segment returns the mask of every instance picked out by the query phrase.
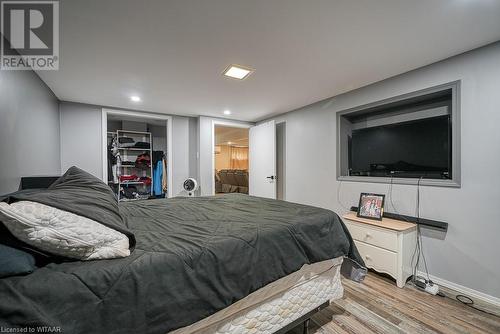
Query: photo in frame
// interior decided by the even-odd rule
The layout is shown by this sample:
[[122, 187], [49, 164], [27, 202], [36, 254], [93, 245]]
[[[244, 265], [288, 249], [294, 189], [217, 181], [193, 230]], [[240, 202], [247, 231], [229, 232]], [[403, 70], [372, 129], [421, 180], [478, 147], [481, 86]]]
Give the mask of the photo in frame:
[[384, 207], [385, 196], [384, 194], [362, 193], [361, 192], [360, 196], [357, 215], [358, 217], [371, 219], [378, 220], [382, 220]]

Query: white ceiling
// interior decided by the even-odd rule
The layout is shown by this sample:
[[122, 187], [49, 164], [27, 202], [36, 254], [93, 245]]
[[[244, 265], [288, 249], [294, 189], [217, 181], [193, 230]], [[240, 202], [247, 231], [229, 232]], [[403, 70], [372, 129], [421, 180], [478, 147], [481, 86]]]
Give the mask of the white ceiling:
[[[126, 0], [62, 0], [61, 5], [60, 71], [39, 71], [41, 77], [60, 99], [71, 101], [173, 114], [221, 116], [226, 108], [234, 113], [226, 118], [254, 121], [274, 114], [288, 111], [434, 62], [500, 40], [500, 1], [496, 0], [276, 0], [202, 0], [148, 1]], [[239, 81], [223, 77], [221, 73], [231, 62], [248, 66], [256, 70], [247, 80]], [[141, 103], [132, 103], [128, 97], [135, 94], [143, 98]]]
[[247, 128], [221, 126], [215, 125], [215, 145], [227, 145], [244, 146], [248, 146], [249, 140], [249, 129]]

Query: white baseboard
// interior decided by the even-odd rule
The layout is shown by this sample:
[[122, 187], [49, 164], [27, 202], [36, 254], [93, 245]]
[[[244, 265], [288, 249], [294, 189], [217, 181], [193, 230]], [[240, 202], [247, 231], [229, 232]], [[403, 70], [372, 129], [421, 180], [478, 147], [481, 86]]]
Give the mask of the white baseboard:
[[[429, 275], [430, 279], [437, 284], [455, 291], [474, 299], [480, 300], [487, 303], [500, 307], [500, 298], [495, 297], [473, 289], [457, 284], [435, 276]], [[428, 277], [426, 273], [418, 270], [417, 275], [424, 277]]]

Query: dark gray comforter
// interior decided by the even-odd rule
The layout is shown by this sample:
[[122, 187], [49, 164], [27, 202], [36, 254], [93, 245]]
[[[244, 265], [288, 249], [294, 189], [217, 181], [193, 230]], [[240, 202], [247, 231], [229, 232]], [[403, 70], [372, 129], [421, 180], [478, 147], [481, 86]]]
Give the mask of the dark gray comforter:
[[297, 270], [303, 265], [341, 256], [346, 256], [363, 264], [347, 230], [336, 214], [331, 211], [308, 206], [235, 194], [215, 197], [163, 199], [120, 204], [120, 212], [128, 229], [134, 233], [136, 241], [135, 249], [129, 258], [83, 262], [74, 261], [48, 265], [27, 276], [0, 279], [0, 325], [6, 327], [45, 326], [60, 326], [65, 333], [162, 333], [191, 324], [222, 309], [271, 282]]

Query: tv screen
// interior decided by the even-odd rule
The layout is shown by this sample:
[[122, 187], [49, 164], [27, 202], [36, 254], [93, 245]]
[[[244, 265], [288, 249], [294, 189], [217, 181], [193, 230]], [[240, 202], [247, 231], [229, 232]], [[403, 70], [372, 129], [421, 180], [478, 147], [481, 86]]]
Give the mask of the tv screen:
[[399, 177], [444, 179], [452, 178], [451, 163], [451, 122], [450, 115], [435, 117], [386, 125], [353, 130], [352, 135], [349, 139], [349, 171], [351, 176]]

